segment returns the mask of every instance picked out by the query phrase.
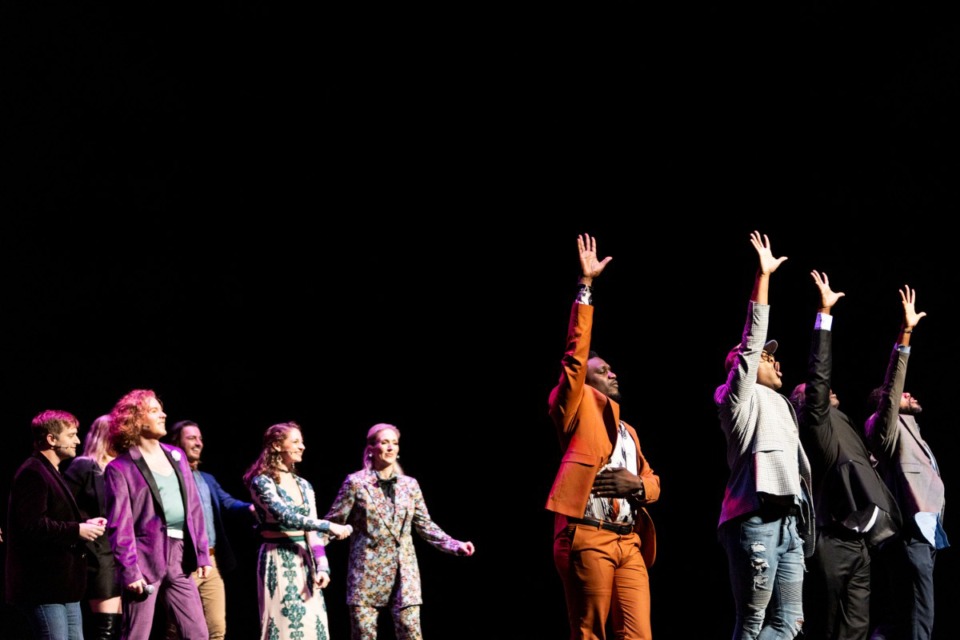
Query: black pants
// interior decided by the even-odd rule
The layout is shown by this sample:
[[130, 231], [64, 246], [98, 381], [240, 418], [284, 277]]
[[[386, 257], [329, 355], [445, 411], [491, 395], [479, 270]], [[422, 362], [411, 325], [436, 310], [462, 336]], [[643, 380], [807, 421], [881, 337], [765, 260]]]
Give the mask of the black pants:
[[804, 637], [814, 640], [867, 640], [870, 630], [871, 556], [866, 543], [860, 536], [824, 531], [819, 533], [814, 555], [807, 561], [808, 572], [804, 580]]

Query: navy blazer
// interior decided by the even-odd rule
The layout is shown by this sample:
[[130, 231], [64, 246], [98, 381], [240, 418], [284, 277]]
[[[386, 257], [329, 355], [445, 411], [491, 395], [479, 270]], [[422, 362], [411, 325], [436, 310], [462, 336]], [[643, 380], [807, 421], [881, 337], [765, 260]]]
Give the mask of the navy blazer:
[[223, 523], [223, 512], [236, 513], [246, 511], [250, 516], [253, 524], [254, 515], [249, 510], [252, 503], [237, 499], [223, 489], [215, 478], [210, 473], [199, 471], [200, 475], [206, 483], [210, 491], [214, 522], [216, 559], [218, 570], [222, 573], [230, 571], [236, 567], [236, 560]]
[[6, 570], [5, 581], [6, 597], [9, 602], [29, 606], [44, 604], [79, 602], [85, 593], [87, 572], [86, 547], [80, 537], [81, 513], [71, 492], [57, 468], [44, 456], [36, 452], [17, 469], [9, 494], [8, 507], [8, 521], [3, 530], [6, 549]]

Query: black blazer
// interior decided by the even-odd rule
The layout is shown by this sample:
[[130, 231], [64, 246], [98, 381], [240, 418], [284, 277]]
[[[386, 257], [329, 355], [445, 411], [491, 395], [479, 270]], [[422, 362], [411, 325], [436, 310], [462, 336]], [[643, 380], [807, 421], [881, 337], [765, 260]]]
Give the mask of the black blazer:
[[[104, 473], [95, 460], [87, 456], [81, 456], [71, 460], [63, 472], [64, 479], [74, 496], [83, 518], [106, 517]], [[88, 563], [93, 574], [98, 575], [102, 572], [112, 581], [116, 582], [115, 563], [107, 534], [85, 544], [89, 553]]]
[[901, 515], [895, 499], [876, 469], [876, 461], [870, 453], [865, 441], [847, 415], [830, 404], [832, 365], [832, 331], [815, 330], [813, 335], [804, 398], [797, 408], [801, 440], [811, 462], [813, 477], [815, 508], [818, 529], [827, 531], [841, 527], [845, 535], [863, 531], [873, 515], [877, 506], [880, 510], [876, 521], [865, 537], [869, 544], [876, 545], [897, 533], [901, 524]]
[[6, 572], [5, 579], [6, 597], [9, 602], [29, 606], [44, 604], [79, 602], [85, 593], [87, 568], [86, 548], [79, 536], [80, 523], [83, 519], [72, 493], [59, 472], [44, 456], [36, 452], [17, 469], [10, 491], [8, 503], [8, 521], [4, 531], [6, 551]]

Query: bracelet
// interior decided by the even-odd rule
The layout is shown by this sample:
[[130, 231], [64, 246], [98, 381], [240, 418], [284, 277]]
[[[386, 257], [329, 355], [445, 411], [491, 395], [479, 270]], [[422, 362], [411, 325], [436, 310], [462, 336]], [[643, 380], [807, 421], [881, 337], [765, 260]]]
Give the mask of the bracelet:
[[906, 333], [912, 333], [913, 329], [905, 329], [901, 332]]

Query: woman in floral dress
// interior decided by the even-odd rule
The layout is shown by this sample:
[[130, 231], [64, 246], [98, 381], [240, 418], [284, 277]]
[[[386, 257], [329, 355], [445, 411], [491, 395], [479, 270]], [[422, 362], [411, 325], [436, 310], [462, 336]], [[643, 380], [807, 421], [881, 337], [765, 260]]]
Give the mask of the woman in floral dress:
[[305, 446], [299, 425], [293, 421], [270, 426], [265, 432], [261, 454], [244, 475], [244, 481], [250, 491], [257, 515], [261, 540], [258, 556], [258, 595], [262, 640], [329, 640], [327, 612], [322, 590], [330, 583], [329, 567], [324, 549], [328, 538], [343, 539], [350, 535], [353, 528], [318, 519], [314, 491], [310, 483], [296, 474], [296, 463], [301, 462]]

